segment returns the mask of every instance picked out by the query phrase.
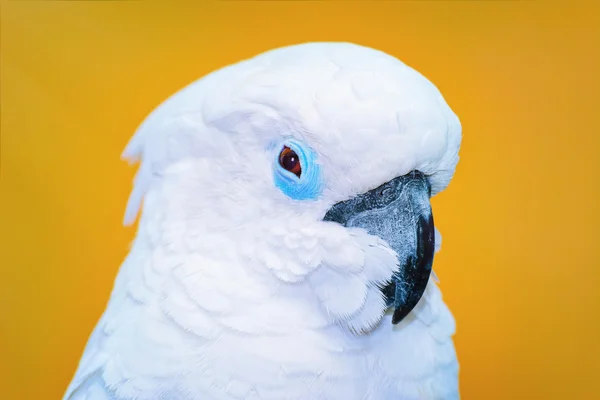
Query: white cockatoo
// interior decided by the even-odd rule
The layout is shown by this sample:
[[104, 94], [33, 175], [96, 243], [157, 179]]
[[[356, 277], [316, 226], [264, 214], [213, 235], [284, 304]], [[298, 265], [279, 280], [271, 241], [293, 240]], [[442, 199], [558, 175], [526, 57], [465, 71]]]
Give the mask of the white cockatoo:
[[434, 251], [439, 249], [440, 237], [434, 227], [429, 198], [446, 188], [455, 171], [461, 139], [461, 124], [436, 87], [423, 76], [387, 53], [350, 43], [307, 43], [272, 50], [212, 73], [176, 93], [149, 115], [130, 141], [123, 155], [141, 161], [126, 213], [126, 223], [133, 223], [142, 208], [136, 239], [117, 276], [107, 308], [94, 329], [64, 399], [181, 400], [453, 400], [459, 398], [457, 360], [452, 338], [456, 325], [431, 274]]

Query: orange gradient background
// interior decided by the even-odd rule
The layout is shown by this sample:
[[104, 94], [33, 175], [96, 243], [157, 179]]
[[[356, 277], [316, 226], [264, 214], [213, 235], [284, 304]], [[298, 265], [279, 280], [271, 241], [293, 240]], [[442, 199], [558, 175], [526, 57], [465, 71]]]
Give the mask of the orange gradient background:
[[384, 50], [417, 69], [438, 86], [463, 123], [463, 143], [458, 171], [448, 189], [433, 200], [436, 222], [443, 236], [443, 247], [435, 262], [444, 295], [457, 320], [456, 346], [461, 364], [461, 389], [464, 400], [527, 399], [600, 399], [600, 202], [599, 11], [582, 3], [530, 1], [344, 2], [198, 2], [194, 5], [172, 2], [115, 1], [63, 2], [1, 2], [1, 124], [0, 317], [0, 398], [5, 399], [60, 399], [74, 372], [86, 340], [104, 308], [117, 271], [135, 232], [120, 225], [134, 170], [119, 159], [121, 151], [140, 122], [158, 104], [181, 87], [215, 69], [275, 47], [307, 41], [350, 41]]

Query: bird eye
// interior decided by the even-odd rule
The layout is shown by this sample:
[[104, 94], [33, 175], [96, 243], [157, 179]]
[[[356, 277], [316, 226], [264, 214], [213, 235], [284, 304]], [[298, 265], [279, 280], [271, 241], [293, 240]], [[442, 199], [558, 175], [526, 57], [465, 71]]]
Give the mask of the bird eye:
[[279, 162], [280, 166], [284, 168], [284, 169], [293, 173], [297, 176], [300, 177], [302, 170], [298, 155], [295, 151], [286, 146], [284, 146], [280, 153], [279, 158]]
[[293, 138], [288, 137], [280, 144], [273, 143], [274, 147], [269, 147], [269, 152], [274, 150], [272, 157], [273, 183], [278, 188], [288, 197], [295, 200], [315, 200], [321, 195], [324, 185], [320, 162], [318, 160], [318, 153], [307, 145]]

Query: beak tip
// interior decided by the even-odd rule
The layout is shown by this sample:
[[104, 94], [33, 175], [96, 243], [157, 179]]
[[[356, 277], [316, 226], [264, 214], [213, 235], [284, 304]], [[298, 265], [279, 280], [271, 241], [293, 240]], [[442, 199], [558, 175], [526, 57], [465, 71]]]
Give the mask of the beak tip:
[[411, 310], [412, 309], [408, 309], [405, 307], [399, 307], [394, 309], [394, 312], [392, 318], [392, 325], [396, 325], [404, 319], [408, 314]]

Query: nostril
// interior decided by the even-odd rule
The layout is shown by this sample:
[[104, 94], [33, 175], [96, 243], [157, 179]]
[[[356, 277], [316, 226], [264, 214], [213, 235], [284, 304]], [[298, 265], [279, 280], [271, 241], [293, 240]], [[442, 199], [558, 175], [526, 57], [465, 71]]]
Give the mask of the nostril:
[[381, 190], [379, 194], [383, 197], [384, 196], [386, 196], [390, 194], [391, 190], [391, 188], [385, 188]]

